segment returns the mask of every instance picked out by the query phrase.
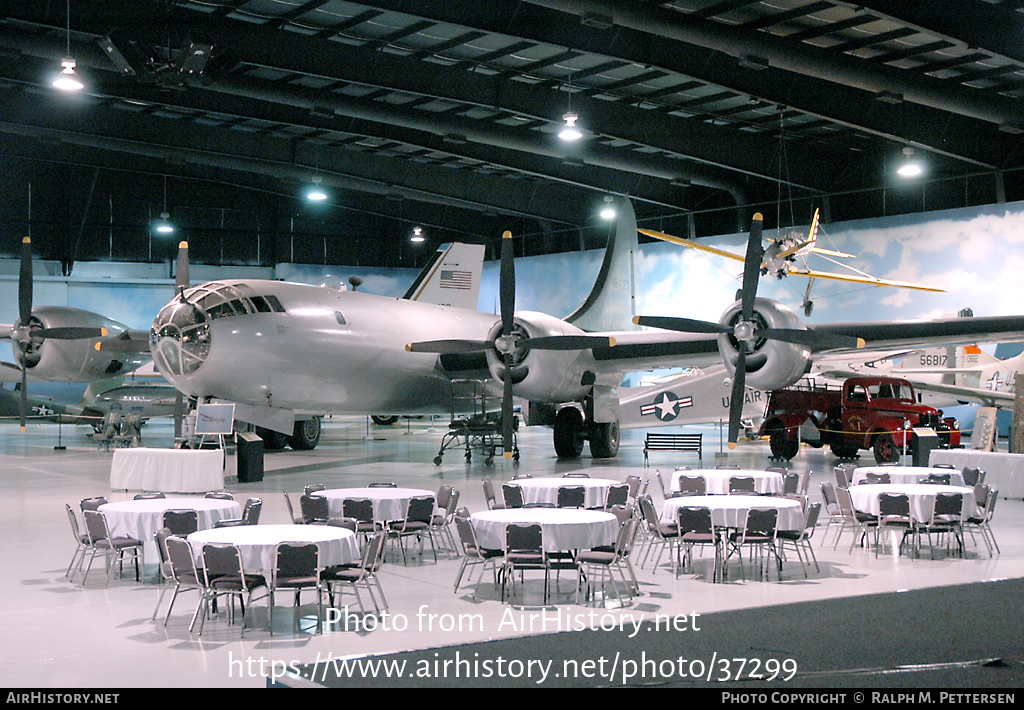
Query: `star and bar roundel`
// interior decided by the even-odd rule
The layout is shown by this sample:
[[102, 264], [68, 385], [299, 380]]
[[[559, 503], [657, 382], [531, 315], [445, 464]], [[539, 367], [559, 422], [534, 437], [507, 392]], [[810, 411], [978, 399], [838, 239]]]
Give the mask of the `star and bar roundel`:
[[691, 407], [693, 403], [690, 396], [680, 398], [676, 397], [672, 392], [666, 391], [658, 395], [652, 403], [641, 406], [640, 412], [643, 417], [654, 413], [660, 421], [673, 421], [679, 414], [679, 410], [683, 408]]

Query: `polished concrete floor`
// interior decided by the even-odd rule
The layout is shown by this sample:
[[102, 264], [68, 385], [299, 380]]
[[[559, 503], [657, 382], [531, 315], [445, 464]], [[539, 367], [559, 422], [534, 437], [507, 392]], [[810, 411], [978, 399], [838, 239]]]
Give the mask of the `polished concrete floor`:
[[[51, 424], [31, 425], [23, 435], [15, 424], [0, 422], [0, 568], [4, 571], [0, 594], [0, 685], [21, 688], [214, 687], [265, 687], [268, 676], [289, 666], [323, 659], [381, 653], [564, 630], [558, 625], [570, 617], [590, 627], [626, 619], [654, 620], [659, 615], [698, 617], [712, 612], [820, 600], [920, 588], [1024, 577], [1024, 501], [1000, 500], [993, 525], [1002, 553], [990, 558], [979, 539], [966, 557], [906, 558], [859, 548], [849, 551], [849, 533], [834, 551], [821, 523], [813, 540], [820, 568], [805, 577], [795, 557], [787, 562], [783, 581], [731, 578], [727, 584], [712, 584], [700, 559], [696, 571], [676, 579], [666, 564], [637, 570], [643, 593], [622, 609], [574, 606], [574, 575], [563, 574], [545, 615], [538, 582], [528, 584], [513, 606], [500, 604], [486, 578], [474, 599], [472, 583], [454, 594], [452, 586], [461, 560], [442, 555], [436, 564], [429, 553], [404, 565], [392, 554], [379, 575], [390, 604], [390, 623], [371, 630], [334, 624], [322, 635], [312, 634], [315, 609], [308, 594], [296, 613], [280, 595], [274, 636], [269, 636], [265, 601], [256, 601], [251, 612], [252, 627], [241, 640], [238, 626], [216, 617], [208, 621], [201, 638], [187, 630], [197, 595], [187, 593], [179, 601], [166, 627], [151, 619], [159, 588], [153, 584], [139, 585], [127, 574], [104, 590], [102, 576], [94, 573], [85, 587], [63, 577], [74, 547], [64, 505], [96, 494], [123, 501], [134, 493], [109, 489], [110, 454], [96, 451], [84, 428], [65, 426], [59, 435], [66, 450], [55, 450], [59, 431]], [[550, 430], [525, 428], [518, 435], [523, 459], [517, 464], [499, 458], [489, 467], [478, 451], [468, 465], [460, 450], [449, 450], [440, 466], [432, 462], [447, 426], [419, 420], [381, 428], [355, 416], [326, 421], [321, 445], [314, 451], [268, 453], [263, 482], [226, 485], [240, 499], [256, 495], [264, 500], [262, 523], [289, 523], [282, 491], [297, 492], [314, 481], [332, 487], [360, 486], [379, 479], [434, 490], [443, 483], [456, 486], [470, 511], [485, 509], [481, 479], [506, 480], [518, 472], [552, 476], [575, 470], [615, 479], [670, 470], [676, 465], [697, 466], [696, 454], [652, 453], [651, 469], [643, 467], [643, 431], [626, 431], [616, 460], [559, 462], [552, 452]], [[771, 465], [765, 443], [741, 444], [737, 451], [722, 455], [718, 428], [705, 430], [704, 467], [727, 462], [755, 469]], [[804, 448], [790, 468], [812, 471], [811, 500], [820, 499], [819, 483], [831, 478], [834, 461], [826, 452]], [[169, 422], [152, 422], [144, 431], [144, 445], [169, 447], [172, 437]], [[651, 491], [660, 507], [661, 491], [652, 480]], [[688, 633], [715, 634], [713, 628]], [[809, 618], [810, 625], [828, 622]]]

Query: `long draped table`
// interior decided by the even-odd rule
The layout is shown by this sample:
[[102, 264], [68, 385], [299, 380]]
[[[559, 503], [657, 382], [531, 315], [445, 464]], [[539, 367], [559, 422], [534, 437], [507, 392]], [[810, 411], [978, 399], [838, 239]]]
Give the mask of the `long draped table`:
[[486, 511], [472, 514], [470, 520], [474, 527], [479, 545], [486, 549], [505, 549], [505, 531], [508, 523], [537, 523], [542, 525], [545, 549], [549, 552], [589, 549], [599, 546], [614, 545], [618, 536], [619, 526], [618, 520], [613, 514], [597, 511], [576, 509], [528, 508], [517, 508]]
[[240, 518], [242, 510], [239, 502], [227, 500], [202, 498], [170, 497], [106, 503], [97, 509], [105, 515], [110, 533], [114, 537], [127, 536], [143, 541], [152, 540], [155, 532], [162, 527], [162, 515], [167, 510], [196, 510], [199, 530], [213, 528], [218, 520]]
[[201, 560], [202, 546], [206, 543], [227, 543], [236, 545], [240, 550], [244, 570], [253, 572], [273, 570], [276, 566], [275, 553], [277, 545], [282, 542], [315, 542], [319, 550], [319, 566], [324, 567], [358, 562], [360, 557], [356, 534], [345, 528], [322, 525], [262, 525], [256, 525], [216, 528], [192, 533], [186, 538], [192, 547], [197, 560]]
[[164, 449], [138, 447], [116, 449], [113, 454], [110, 477], [110, 485], [112, 490], [140, 490], [183, 493], [221, 490], [224, 486], [225, 453], [222, 449], [197, 450], [191, 449]]
[[706, 485], [706, 494], [711, 495], [729, 494], [729, 482], [732, 477], [750, 477], [754, 479], [755, 491], [760, 494], [774, 494], [783, 492], [784, 480], [782, 473], [762, 470], [726, 469], [704, 469], [696, 470], [683, 469], [672, 472], [670, 487], [672, 491], [680, 490], [679, 483], [681, 478], [685, 476], [704, 478]]
[[1002, 452], [990, 452], [967, 449], [937, 449], [930, 452], [929, 464], [948, 463], [962, 469], [964, 466], [976, 467], [986, 472], [985, 483], [1000, 491], [1000, 497], [1020, 499], [1024, 497], [1024, 454], [1013, 454]]

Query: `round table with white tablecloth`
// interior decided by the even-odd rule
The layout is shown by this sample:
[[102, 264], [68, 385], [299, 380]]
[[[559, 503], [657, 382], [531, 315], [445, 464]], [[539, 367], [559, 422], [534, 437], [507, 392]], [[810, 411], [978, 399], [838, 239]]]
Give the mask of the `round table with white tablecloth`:
[[853, 472], [851, 484], [856, 485], [865, 481], [868, 473], [878, 475], [887, 474], [890, 478], [890, 483], [897, 484], [908, 484], [921, 483], [930, 475], [950, 475], [950, 485], [959, 486], [964, 486], [963, 474], [959, 471], [952, 469], [905, 466], [867, 466], [856, 468]]
[[777, 530], [798, 531], [803, 529], [805, 518], [802, 502], [796, 500], [772, 496], [763, 496], [732, 494], [727, 495], [685, 496], [671, 498], [665, 501], [661, 519], [666, 522], [677, 520], [678, 508], [690, 506], [710, 508], [712, 515], [712, 522], [717, 527], [738, 529], [744, 526], [747, 512], [753, 508], [773, 508], [778, 510]]
[[108, 503], [99, 506], [98, 510], [104, 513], [110, 534], [115, 537], [127, 536], [143, 541], [152, 540], [154, 533], [162, 527], [162, 518], [165, 510], [196, 510], [199, 530], [212, 528], [219, 520], [240, 518], [242, 510], [238, 502], [220, 499], [180, 497], [168, 497]]
[[224, 543], [236, 545], [240, 550], [243, 567], [247, 573], [273, 570], [276, 565], [276, 546], [283, 542], [315, 542], [319, 550], [319, 564], [320, 568], [358, 562], [360, 555], [356, 534], [346, 528], [321, 525], [250, 525], [210, 529], [193, 533], [186, 538], [191, 545], [197, 560], [201, 560], [203, 545], [207, 543]]
[[312, 494], [328, 498], [329, 512], [332, 517], [343, 517], [343, 507], [345, 499], [371, 499], [374, 504], [374, 519], [378, 522], [384, 522], [404, 519], [407, 511], [410, 498], [425, 496], [436, 496], [436, 492], [422, 489], [395, 487], [365, 487], [361, 488], [352, 488], [330, 489], [318, 491]]
[[540, 478], [525, 478], [512, 481], [515, 485], [519, 485], [523, 489], [524, 499], [527, 504], [557, 504], [558, 489], [567, 486], [579, 486], [584, 488], [585, 494], [585, 507], [590, 508], [604, 507], [610, 487], [623, 484], [618, 480], [577, 477], [542, 477]]
[[707, 495], [720, 495], [729, 493], [729, 482], [732, 477], [750, 477], [754, 479], [755, 491], [760, 494], [767, 494], [782, 493], [784, 485], [784, 479], [782, 473], [762, 470], [726, 469], [706, 469], [696, 470], [682, 469], [672, 472], [670, 487], [672, 491], [679, 491], [679, 480], [685, 476], [705, 478]]
[[610, 513], [581, 509], [517, 508], [486, 511], [472, 514], [470, 520], [475, 530], [479, 547], [486, 549], [505, 549], [505, 530], [508, 523], [538, 524], [542, 525], [545, 549], [549, 552], [588, 549], [615, 544], [619, 529], [618, 519]]
[[969, 487], [934, 484], [897, 484], [860, 484], [849, 488], [854, 507], [859, 511], [873, 515], [877, 515], [879, 511], [879, 494], [885, 492], [909, 495], [911, 515], [915, 521], [925, 523], [931, 520], [935, 497], [939, 493], [958, 493], [963, 495], [963, 517], [976, 516], [977, 510], [974, 489]]

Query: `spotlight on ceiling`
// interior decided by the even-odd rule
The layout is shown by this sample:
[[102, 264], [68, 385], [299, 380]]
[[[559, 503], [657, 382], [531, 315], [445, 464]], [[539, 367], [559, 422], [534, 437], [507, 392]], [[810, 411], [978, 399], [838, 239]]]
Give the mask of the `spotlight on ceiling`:
[[173, 225], [169, 220], [169, 213], [165, 211], [161, 213], [159, 219], [154, 222], [154, 227], [156, 232], [166, 235], [171, 234], [175, 231]]
[[413, 228], [413, 232], [410, 241], [416, 243], [420, 243], [426, 240], [424, 235], [422, 227], [417, 226]]
[[908, 146], [903, 149], [903, 153], [906, 159], [897, 170], [897, 174], [905, 178], [917, 177], [923, 174], [923, 165], [918, 161], [913, 159], [914, 149]]
[[318, 175], [312, 178], [313, 185], [307, 190], [306, 195], [307, 200], [314, 202], [321, 202], [328, 199], [328, 194], [320, 187], [322, 178]]
[[610, 195], [606, 195], [604, 198], [604, 204], [599, 214], [602, 219], [611, 220], [616, 217], [617, 213], [614, 207], [614, 197]]
[[562, 140], [571, 142], [578, 140], [583, 137], [583, 134], [576, 125], [579, 117], [576, 113], [568, 112], [562, 117], [566, 124], [561, 129], [558, 135]]
[[54, 87], [64, 91], [78, 91], [85, 87], [74, 70], [76, 66], [76, 60], [69, 56], [63, 59], [61, 63], [63, 69], [53, 81]]

